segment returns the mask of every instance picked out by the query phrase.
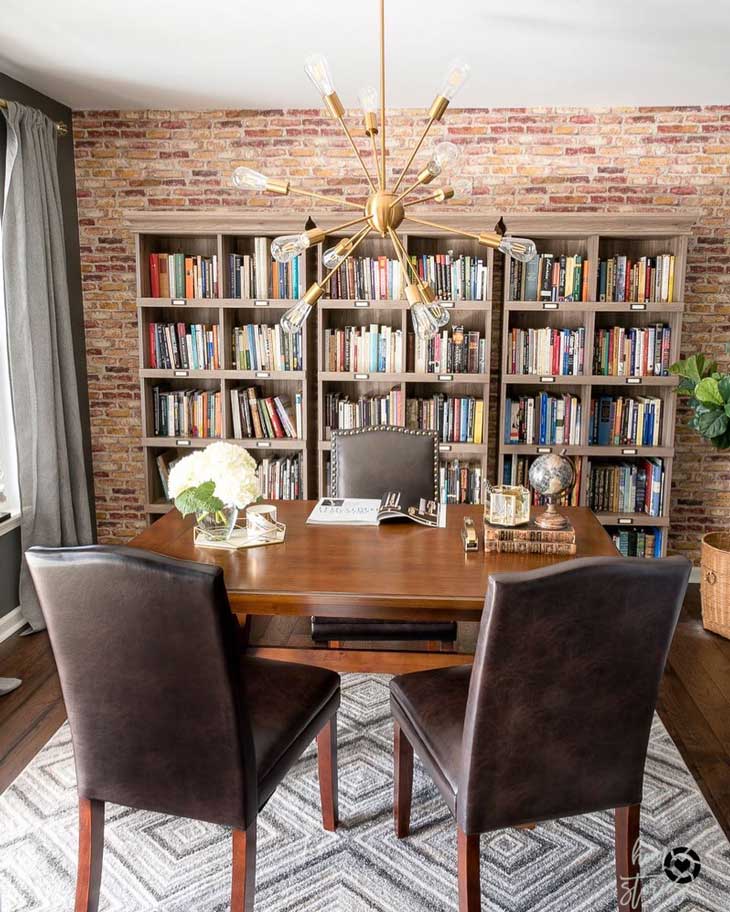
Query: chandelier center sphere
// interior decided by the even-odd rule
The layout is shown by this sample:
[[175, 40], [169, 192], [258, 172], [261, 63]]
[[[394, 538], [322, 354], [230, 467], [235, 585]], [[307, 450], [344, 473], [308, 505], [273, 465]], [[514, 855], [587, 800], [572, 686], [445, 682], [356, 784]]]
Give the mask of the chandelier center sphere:
[[402, 202], [396, 202], [397, 198], [394, 193], [384, 190], [379, 190], [369, 195], [365, 208], [365, 214], [371, 227], [377, 231], [383, 237], [387, 236], [389, 229], [396, 229], [402, 222], [405, 214]]

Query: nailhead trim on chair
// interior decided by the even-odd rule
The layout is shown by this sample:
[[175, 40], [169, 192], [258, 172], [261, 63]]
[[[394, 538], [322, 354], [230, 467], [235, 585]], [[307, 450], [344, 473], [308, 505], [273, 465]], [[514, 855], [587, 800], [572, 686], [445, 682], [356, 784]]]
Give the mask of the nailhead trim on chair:
[[338, 437], [353, 436], [382, 431], [399, 433], [414, 436], [424, 436], [431, 437], [433, 442], [433, 465], [434, 499], [438, 501], [439, 493], [438, 477], [439, 463], [438, 434], [433, 430], [411, 429], [399, 426], [382, 425], [378, 426], [333, 431], [332, 436], [331, 463], [331, 497], [337, 497], [337, 468], [338, 464], [337, 443]]

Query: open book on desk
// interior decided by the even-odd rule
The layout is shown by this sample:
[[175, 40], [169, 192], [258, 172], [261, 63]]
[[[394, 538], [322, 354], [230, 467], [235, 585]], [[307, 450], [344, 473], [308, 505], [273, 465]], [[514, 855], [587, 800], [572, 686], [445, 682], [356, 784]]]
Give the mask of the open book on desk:
[[329, 497], [321, 498], [306, 521], [312, 524], [345, 525], [360, 525], [375, 526], [386, 520], [405, 518], [426, 526], [444, 528], [446, 523], [446, 506], [434, 500], [422, 498], [412, 502], [404, 502], [401, 492], [385, 492], [381, 499], [338, 498]]

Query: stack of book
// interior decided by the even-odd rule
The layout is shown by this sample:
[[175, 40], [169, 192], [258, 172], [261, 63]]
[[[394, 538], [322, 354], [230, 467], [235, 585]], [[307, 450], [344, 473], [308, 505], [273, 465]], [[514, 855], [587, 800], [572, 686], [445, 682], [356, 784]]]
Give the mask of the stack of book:
[[450, 330], [444, 330], [439, 334], [428, 341], [409, 333], [409, 370], [421, 373], [487, 373], [487, 352], [486, 341], [477, 330], [467, 330], [461, 325], [454, 325]]
[[273, 260], [270, 254], [270, 241], [263, 237], [255, 237], [253, 254], [229, 253], [228, 264], [230, 297], [244, 299], [266, 299], [270, 296], [274, 299], [298, 299], [304, 292], [304, 255], [294, 257], [288, 264], [280, 263]]
[[302, 336], [300, 332], [293, 335], [286, 333], [279, 324], [272, 326], [264, 324], [248, 324], [234, 327], [232, 331], [232, 358], [234, 369], [241, 370], [298, 371], [303, 369]]
[[404, 401], [401, 387], [394, 387], [389, 393], [381, 395], [360, 396], [355, 402], [347, 396], [337, 392], [325, 394], [323, 406], [323, 423], [325, 430], [325, 438], [330, 439], [331, 431], [388, 425], [404, 426]]
[[233, 388], [230, 392], [234, 438], [239, 439], [251, 438], [262, 439], [301, 438], [302, 418], [302, 401], [300, 391], [295, 394], [294, 412], [292, 412], [288, 399], [284, 396], [277, 396], [262, 397], [257, 387], [251, 387], [246, 389]]
[[376, 372], [399, 373], [403, 371], [403, 331], [385, 325], [371, 324], [367, 326], [346, 326], [341, 329], [327, 329], [324, 333], [324, 345], [323, 366], [325, 371], [344, 372]]
[[481, 444], [483, 439], [484, 401], [471, 396], [454, 396], [438, 393], [429, 398], [409, 398], [406, 402], [406, 427], [416, 429], [433, 430], [437, 431], [441, 442]]
[[615, 545], [622, 555], [626, 557], [658, 558], [662, 557], [663, 537], [663, 529], [656, 527], [649, 528], [638, 528], [618, 529], [611, 535]]
[[220, 391], [212, 391], [199, 389], [169, 390], [159, 386], [153, 386], [154, 435], [163, 437], [208, 438], [217, 438], [222, 436], [223, 428]]
[[581, 402], [579, 397], [571, 394], [556, 396], [543, 392], [534, 396], [527, 395], [508, 400], [505, 412], [505, 426], [504, 431], [506, 444], [569, 445], [579, 445], [581, 440]]
[[436, 293], [439, 300], [465, 300], [480, 301], [487, 300], [489, 295], [488, 267], [485, 261], [480, 258], [469, 256], [455, 257], [450, 250], [447, 254], [419, 255], [411, 255], [411, 261], [421, 280], [430, 284]]
[[482, 463], [455, 459], [440, 463], [439, 469], [439, 487], [441, 503], [457, 503], [478, 504], [482, 502]]
[[151, 253], [149, 259], [150, 295], [156, 298], [218, 298], [218, 281], [217, 256], [208, 257], [202, 256], [187, 256], [182, 253]]
[[153, 323], [149, 324], [149, 364], [152, 369], [218, 370], [220, 365], [219, 329], [218, 324]]
[[397, 300], [402, 297], [403, 287], [401, 270], [398, 260], [381, 257], [350, 257], [342, 264], [332, 277], [329, 284], [329, 296], [333, 299]]
[[170, 469], [188, 454], [174, 449], [170, 449], [158, 454], [155, 459], [159, 474], [164, 500], [171, 502], [168, 485]]
[[572, 555], [576, 553], [576, 539], [574, 527], [569, 526], [560, 530], [547, 530], [540, 527], [532, 520], [526, 524], [514, 527], [506, 527], [493, 525], [485, 520], [484, 525], [484, 541], [485, 553], [508, 553], [527, 554]]
[[663, 254], [653, 257], [642, 257], [635, 261], [624, 255], [619, 255], [600, 260], [597, 277], [597, 300], [601, 302], [636, 302], [645, 303], [654, 302], [667, 303], [673, 301], [673, 293], [675, 262], [675, 255]]
[[609, 329], [597, 329], [595, 336], [594, 359], [594, 374], [614, 376], [667, 376], [669, 372], [671, 341], [671, 329], [669, 325], [661, 322], [644, 327], [631, 327], [615, 326]]
[[557, 329], [549, 327], [524, 329], [513, 327], [510, 334], [510, 350], [508, 356], [508, 372], [514, 374], [579, 375], [584, 372], [585, 338], [585, 328], [571, 329]]
[[526, 263], [511, 260], [509, 299], [515, 301], [588, 301], [588, 261], [581, 255], [570, 255], [542, 254]]
[[661, 414], [662, 400], [654, 397], [645, 397], [602, 396], [592, 400], [589, 429], [589, 441], [590, 445], [609, 446], [646, 446], [655, 447], [660, 445]]
[[595, 464], [591, 467], [588, 488], [588, 506], [596, 512], [622, 513], [644, 513], [651, 516], [661, 516], [664, 491], [664, 468], [661, 459], [650, 458], [630, 463], [624, 462], [617, 464]]
[[[535, 457], [519, 455], [506, 455], [504, 461], [502, 483], [509, 485], [520, 485], [530, 489], [529, 476], [529, 468]], [[582, 466], [582, 459], [575, 460], [576, 479], [572, 489], [563, 493], [557, 503], [567, 506], [579, 506]], [[542, 505], [546, 503], [546, 499], [533, 491], [532, 501], [534, 505]]]
[[265, 457], [260, 461], [258, 471], [259, 496], [267, 500], [293, 500], [300, 499], [302, 495], [302, 482], [301, 463], [299, 454], [279, 457]]

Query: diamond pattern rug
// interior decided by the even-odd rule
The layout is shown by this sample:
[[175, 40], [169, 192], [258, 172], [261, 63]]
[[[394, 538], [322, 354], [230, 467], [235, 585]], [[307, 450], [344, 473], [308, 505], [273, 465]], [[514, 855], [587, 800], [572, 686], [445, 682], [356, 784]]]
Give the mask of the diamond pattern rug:
[[[256, 911], [261, 912], [438, 912], [457, 909], [455, 829], [444, 802], [418, 764], [415, 771], [412, 836], [400, 842], [394, 838], [392, 818], [392, 733], [386, 676], [345, 675], [339, 725], [340, 827], [336, 835], [322, 831], [314, 746], [292, 770], [259, 818]], [[108, 805], [101, 908], [105, 912], [222, 912], [229, 907], [230, 841], [226, 830], [212, 825]], [[730, 846], [659, 719], [654, 721], [645, 781], [642, 826], [642, 864], [645, 912], [719, 912], [730, 908]], [[481, 838], [483, 906], [491, 912], [613, 912], [617, 909], [613, 863], [613, 815], [602, 813], [541, 824], [533, 831], [503, 830]], [[77, 803], [70, 731], [65, 724], [9, 789], [0, 798], [0, 911], [5, 912], [63, 912], [73, 907], [77, 842]], [[684, 886], [664, 875], [661, 864], [668, 849], [688, 846], [701, 857], [700, 876]]]

